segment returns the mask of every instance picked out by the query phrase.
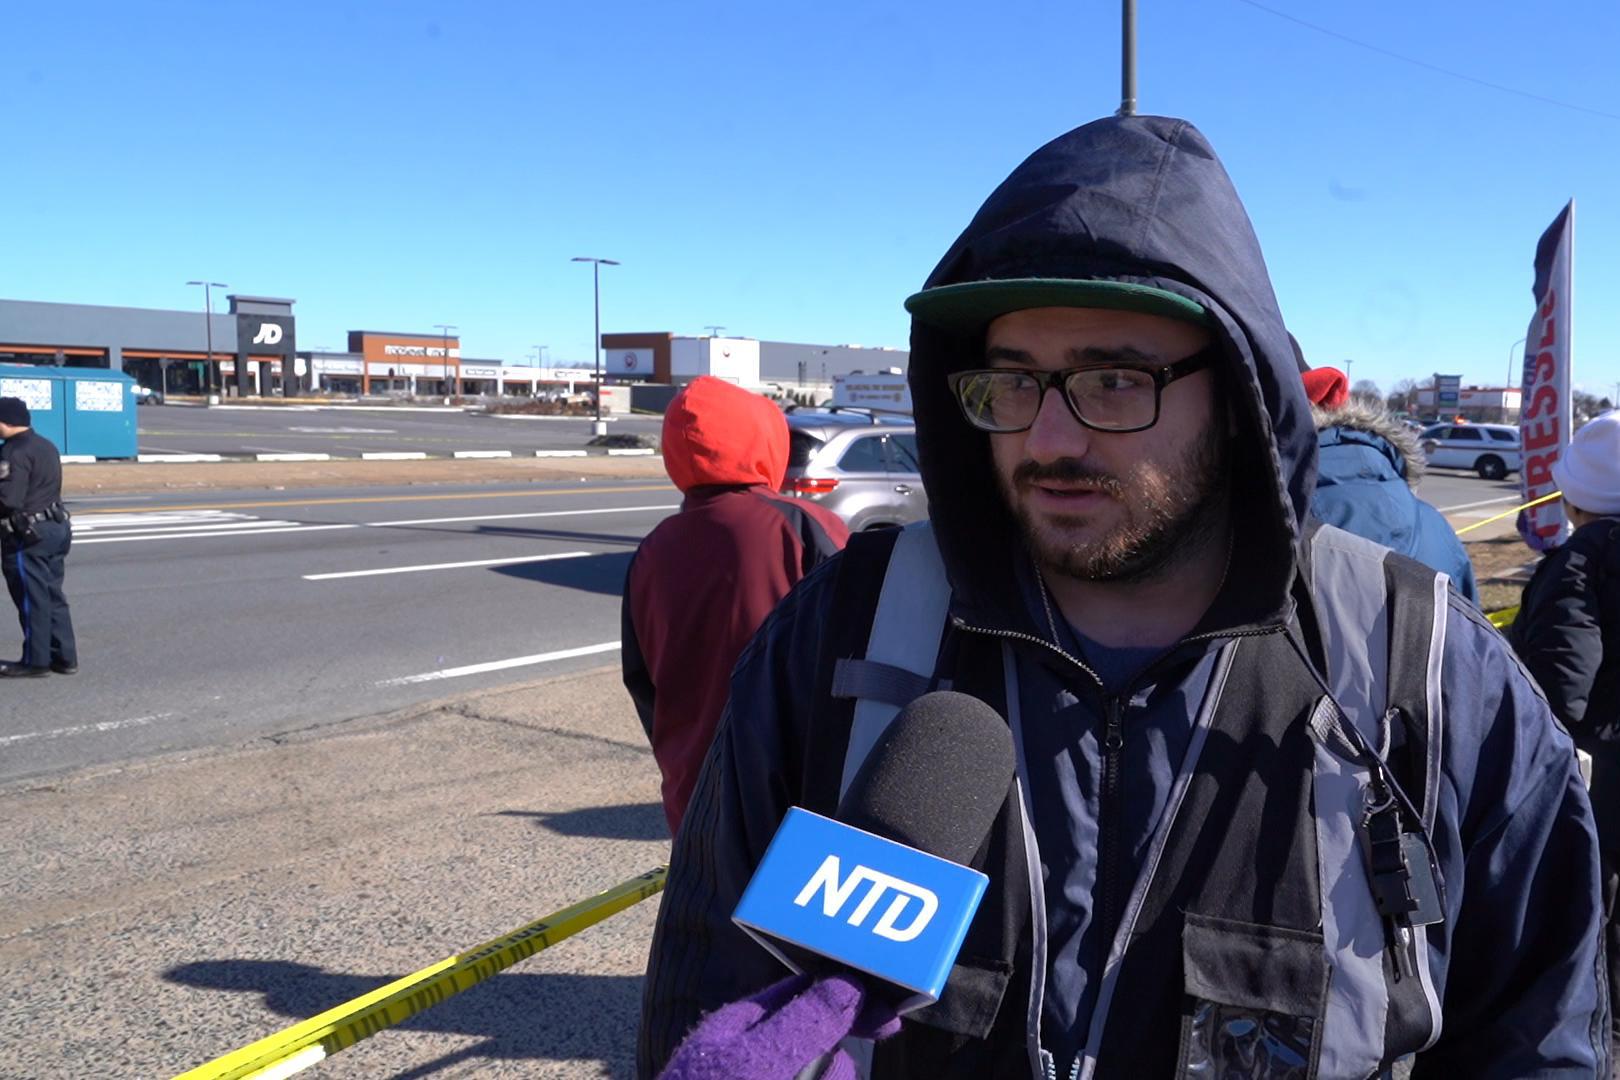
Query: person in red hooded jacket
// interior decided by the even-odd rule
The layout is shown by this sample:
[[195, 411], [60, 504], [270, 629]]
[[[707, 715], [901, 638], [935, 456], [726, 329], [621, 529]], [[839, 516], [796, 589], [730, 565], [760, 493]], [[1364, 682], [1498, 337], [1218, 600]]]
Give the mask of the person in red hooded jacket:
[[807, 572], [843, 547], [849, 530], [837, 516], [816, 504], [779, 494], [789, 457], [789, 434], [784, 416], [771, 401], [718, 378], [701, 376], [676, 395], [666, 413], [661, 437], [666, 471], [685, 497], [680, 511], [658, 525], [641, 543], [628, 570], [622, 610], [622, 672], [662, 774], [662, 801], [672, 836], [676, 832], [728, 697], [730, 674], [744, 648], [771, 610]]

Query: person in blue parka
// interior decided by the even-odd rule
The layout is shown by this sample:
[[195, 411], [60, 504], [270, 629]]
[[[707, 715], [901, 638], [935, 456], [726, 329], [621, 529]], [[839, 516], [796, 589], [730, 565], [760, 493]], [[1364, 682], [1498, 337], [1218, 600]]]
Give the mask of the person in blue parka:
[[1347, 376], [1336, 368], [1320, 367], [1302, 374], [1318, 430], [1318, 479], [1310, 510], [1319, 520], [1371, 540], [1448, 575], [1456, 591], [1478, 606], [1478, 593], [1472, 565], [1461, 541], [1440, 512], [1413, 491], [1427, 465], [1414, 434], [1377, 403], [1349, 397]]

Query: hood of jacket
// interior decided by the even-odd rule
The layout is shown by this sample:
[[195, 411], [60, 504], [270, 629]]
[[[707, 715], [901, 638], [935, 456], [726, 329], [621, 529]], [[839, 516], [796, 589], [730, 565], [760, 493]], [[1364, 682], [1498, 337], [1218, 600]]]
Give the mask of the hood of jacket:
[[1414, 488], [1426, 471], [1427, 462], [1414, 432], [1394, 418], [1383, 406], [1352, 399], [1338, 409], [1326, 410], [1313, 406], [1312, 412], [1319, 434], [1318, 439], [1322, 480], [1338, 479], [1329, 455], [1320, 453], [1338, 445], [1362, 446], [1386, 460], [1394, 474]]
[[700, 376], [676, 394], [666, 412], [662, 430], [662, 450], [667, 473], [682, 493], [705, 487], [765, 485], [774, 490], [782, 487], [789, 453], [789, 432], [782, 411], [770, 400], [713, 376]]
[[[1014, 278], [1078, 278], [1150, 285], [1202, 304], [1227, 360], [1219, 381], [1241, 431], [1232, 458], [1236, 542], [1228, 586], [1217, 606], [1222, 627], [1274, 621], [1289, 609], [1299, 541], [1315, 482], [1317, 437], [1292, 346], [1275, 298], [1259, 245], [1236, 190], [1206, 139], [1185, 120], [1138, 116], [1105, 118], [1073, 130], [1034, 152], [993, 192], [926, 281], [925, 289], [971, 281]], [[1007, 559], [993, 555], [1020, 543], [1015, 523], [997, 491], [986, 435], [965, 422], [946, 383], [946, 374], [982, 363], [983, 333], [947, 330], [913, 319], [909, 376], [931, 517], [955, 587], [966, 604], [1004, 606], [1015, 588]]]

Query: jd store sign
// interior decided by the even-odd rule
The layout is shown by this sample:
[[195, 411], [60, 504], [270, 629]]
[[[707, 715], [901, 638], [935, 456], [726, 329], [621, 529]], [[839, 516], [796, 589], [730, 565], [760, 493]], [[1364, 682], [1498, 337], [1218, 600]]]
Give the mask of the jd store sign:
[[237, 319], [238, 342], [237, 349], [238, 354], [259, 355], [291, 356], [295, 351], [294, 319], [290, 317], [249, 314], [238, 314]]

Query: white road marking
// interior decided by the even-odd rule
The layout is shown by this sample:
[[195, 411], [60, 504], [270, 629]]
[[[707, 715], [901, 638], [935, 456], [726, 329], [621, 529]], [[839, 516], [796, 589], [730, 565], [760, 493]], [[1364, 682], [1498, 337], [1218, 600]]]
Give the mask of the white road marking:
[[[240, 531], [247, 529], [264, 529], [268, 531], [282, 531], [300, 528], [300, 523], [289, 520], [251, 520], [253, 521], [208, 524], [132, 527], [119, 530], [112, 535], [156, 539], [194, 534], [209, 535], [223, 530]], [[104, 532], [90, 533], [93, 538], [79, 539], [76, 535], [76, 542], [90, 543], [104, 538]]]
[[606, 452], [610, 456], [651, 456], [655, 454], [655, 450], [648, 448], [628, 448], [624, 449], [610, 449]]
[[115, 721], [109, 721], [39, 732], [34, 732], [5, 736], [0, 736], [0, 746], [33, 739], [52, 739], [66, 736], [89, 733], [101, 733], [126, 728], [140, 726], [172, 716], [171, 712]]
[[75, 519], [74, 531], [76, 535], [101, 531], [139, 528], [143, 529], [161, 526], [183, 528], [221, 524], [236, 525], [251, 524], [260, 520], [252, 515], [214, 510], [200, 509], [194, 510], [117, 513], [83, 515]]
[[75, 544], [81, 544], [174, 540], [178, 539], [300, 533], [318, 531], [398, 528], [459, 523], [646, 512], [660, 512], [678, 509], [679, 503], [624, 507], [547, 511], [333, 524], [307, 524], [284, 520], [267, 520], [215, 511], [157, 512], [146, 514], [85, 515], [75, 519]]
[[1509, 503], [1515, 503], [1519, 501], [1519, 496], [1513, 495], [1439, 508], [1442, 513], [1449, 513], [1481, 507]]
[[576, 510], [531, 512], [388, 521], [366, 523], [367, 527], [382, 528], [488, 521], [570, 516], [583, 516], [605, 514], [674, 510], [679, 508], [679, 504], [666, 504], [613, 508], [603, 508]]
[[222, 455], [218, 454], [161, 452], [163, 453], [146, 453], [138, 454], [136, 459], [138, 463], [218, 463], [224, 460]]
[[525, 556], [418, 565], [304, 575], [303, 579], [309, 581], [320, 581], [433, 571], [437, 570], [520, 564], [586, 557], [593, 553], [585, 551], [576, 551], [532, 556]]
[[397, 429], [385, 429], [354, 427], [321, 427], [293, 426], [286, 430], [293, 432], [315, 434], [397, 434]]
[[365, 452], [361, 454], [361, 460], [388, 461], [415, 460], [425, 460], [428, 455], [424, 452]]
[[154, 535], [127, 535], [92, 537], [75, 541], [75, 544], [97, 544], [162, 540], [166, 541], [201, 538], [230, 537], [258, 535], [281, 535], [319, 531], [350, 530], [362, 528], [357, 524], [335, 524], [331, 525], [296, 525], [292, 527], [224, 529], [210, 532], [183, 532]]
[[619, 650], [620, 641], [613, 641], [582, 647], [459, 667], [380, 681], [375, 685], [382, 686], [395, 686], [415, 684], [540, 664], [565, 659]]
[[538, 458], [553, 458], [576, 457], [584, 457], [588, 456], [588, 452], [584, 450], [537, 450], [534, 455]]

